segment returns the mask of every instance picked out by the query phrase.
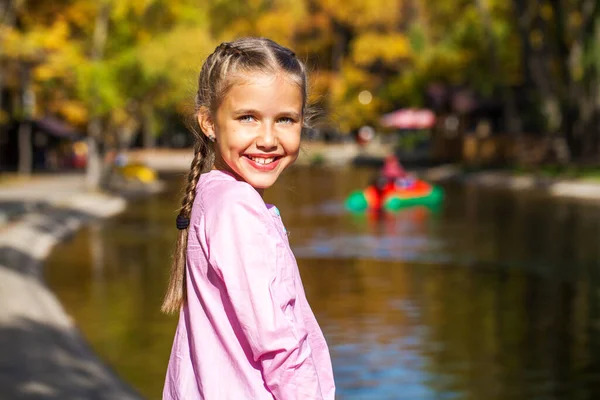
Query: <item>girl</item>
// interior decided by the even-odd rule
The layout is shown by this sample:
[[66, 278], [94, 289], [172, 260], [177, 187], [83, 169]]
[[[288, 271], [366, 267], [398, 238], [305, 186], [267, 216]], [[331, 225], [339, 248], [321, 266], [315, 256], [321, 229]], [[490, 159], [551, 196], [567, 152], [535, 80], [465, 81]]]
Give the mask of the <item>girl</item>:
[[305, 67], [293, 52], [267, 39], [248, 38], [222, 44], [210, 55], [201, 69], [196, 100], [196, 115], [200, 130], [196, 134], [195, 154], [177, 222], [180, 231], [168, 289], [162, 308], [166, 312], [179, 312], [179, 319], [164, 386], [163, 399], [191, 400], [334, 399], [334, 383], [330, 358], [326, 342], [306, 299], [296, 263], [288, 244], [286, 232], [276, 207], [263, 203], [262, 194], [298, 156], [301, 130], [307, 114], [307, 80]]

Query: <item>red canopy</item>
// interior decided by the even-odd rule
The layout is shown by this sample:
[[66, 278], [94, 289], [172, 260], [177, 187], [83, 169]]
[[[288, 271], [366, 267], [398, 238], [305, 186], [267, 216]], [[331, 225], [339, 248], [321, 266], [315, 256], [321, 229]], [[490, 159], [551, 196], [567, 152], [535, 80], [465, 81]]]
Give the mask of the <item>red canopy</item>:
[[435, 114], [431, 110], [425, 109], [401, 109], [396, 111], [383, 115], [380, 121], [381, 125], [387, 128], [410, 129], [422, 129], [434, 127], [436, 120]]

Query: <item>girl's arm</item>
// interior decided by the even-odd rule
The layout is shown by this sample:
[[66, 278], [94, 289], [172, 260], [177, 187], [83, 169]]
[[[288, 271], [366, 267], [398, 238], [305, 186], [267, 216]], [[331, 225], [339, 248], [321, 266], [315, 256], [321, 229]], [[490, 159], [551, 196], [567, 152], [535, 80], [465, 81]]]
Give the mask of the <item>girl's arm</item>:
[[206, 234], [210, 251], [209, 260], [225, 284], [234, 315], [232, 319], [238, 322], [249, 347], [254, 362], [261, 364], [264, 382], [276, 399], [286, 400], [299, 399], [319, 399], [323, 397], [307, 336], [305, 325], [294, 320], [294, 310], [297, 294], [293, 284], [282, 282], [278, 267], [278, 234], [272, 231], [272, 224], [267, 223], [271, 217], [258, 194], [250, 187], [236, 186], [236, 192], [220, 199], [219, 212], [206, 217]]

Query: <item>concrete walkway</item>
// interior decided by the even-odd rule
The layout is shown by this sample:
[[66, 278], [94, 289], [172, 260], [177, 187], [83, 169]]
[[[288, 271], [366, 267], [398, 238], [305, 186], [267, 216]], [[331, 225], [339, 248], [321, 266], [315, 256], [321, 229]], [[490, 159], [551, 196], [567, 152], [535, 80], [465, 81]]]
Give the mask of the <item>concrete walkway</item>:
[[[26, 211], [0, 228], [0, 398], [8, 400], [17, 399], [140, 399], [139, 395], [124, 383], [106, 366], [96, 356], [53, 294], [44, 283], [42, 275], [43, 262], [55, 244], [90, 220], [114, 215], [125, 209], [125, 201], [121, 198], [97, 193], [91, 194], [85, 192], [83, 178], [74, 176], [56, 177], [22, 185], [0, 186], [0, 208], [4, 204], [20, 205]], [[27, 204], [37, 204], [33, 208]]]

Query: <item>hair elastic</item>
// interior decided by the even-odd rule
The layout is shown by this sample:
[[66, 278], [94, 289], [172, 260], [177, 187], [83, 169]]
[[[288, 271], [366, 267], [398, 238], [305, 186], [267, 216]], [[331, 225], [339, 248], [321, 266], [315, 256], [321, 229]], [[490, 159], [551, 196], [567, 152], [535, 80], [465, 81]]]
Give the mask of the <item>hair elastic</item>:
[[187, 229], [189, 225], [190, 219], [181, 214], [179, 214], [176, 219], [176, 223], [177, 229], [182, 230]]

